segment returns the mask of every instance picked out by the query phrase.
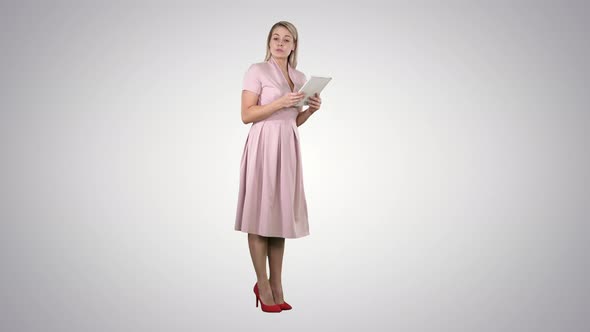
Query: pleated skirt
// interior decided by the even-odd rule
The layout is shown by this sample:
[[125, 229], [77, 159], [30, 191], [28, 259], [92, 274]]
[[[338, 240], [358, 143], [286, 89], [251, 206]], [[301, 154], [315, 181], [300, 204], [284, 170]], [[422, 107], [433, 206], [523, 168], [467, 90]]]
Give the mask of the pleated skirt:
[[252, 124], [245, 143], [240, 165], [240, 175], [239, 190], [235, 224], [235, 230], [270, 237], [297, 238], [309, 235], [308, 213], [303, 181], [302, 163], [298, 128], [296, 124], [297, 110], [292, 108], [278, 111], [266, 119]]

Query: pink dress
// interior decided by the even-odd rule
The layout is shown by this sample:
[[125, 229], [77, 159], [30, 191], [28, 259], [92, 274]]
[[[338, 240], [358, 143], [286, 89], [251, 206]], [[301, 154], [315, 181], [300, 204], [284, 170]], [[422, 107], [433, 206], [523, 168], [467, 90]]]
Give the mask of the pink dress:
[[[251, 125], [244, 147], [241, 161], [239, 191], [235, 225], [235, 230], [270, 237], [297, 238], [309, 235], [307, 207], [303, 184], [302, 167], [298, 128], [296, 124], [296, 117], [303, 107], [286, 107], [275, 112], [269, 117]], [[271, 56], [269, 60], [251, 65], [247, 71], [243, 80], [243, 89], [259, 94], [258, 105], [264, 105], [272, 102], [288, 92], [295, 92], [306, 82], [306, 75], [287, 64], [289, 76], [294, 84], [293, 91], [275, 59]]]

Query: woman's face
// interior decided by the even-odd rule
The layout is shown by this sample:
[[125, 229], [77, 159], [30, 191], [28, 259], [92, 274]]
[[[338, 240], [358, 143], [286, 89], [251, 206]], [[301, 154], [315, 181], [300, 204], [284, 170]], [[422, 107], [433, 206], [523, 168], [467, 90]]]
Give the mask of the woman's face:
[[270, 45], [271, 54], [276, 58], [286, 58], [289, 56], [290, 52], [294, 50], [294, 42], [289, 30], [281, 26], [275, 28], [271, 36]]

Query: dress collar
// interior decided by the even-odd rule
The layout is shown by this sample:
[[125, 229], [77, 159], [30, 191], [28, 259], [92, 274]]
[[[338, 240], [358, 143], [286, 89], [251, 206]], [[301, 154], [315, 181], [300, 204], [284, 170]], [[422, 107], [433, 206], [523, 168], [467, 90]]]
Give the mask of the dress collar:
[[[283, 74], [282, 70], [274, 58], [271, 56], [268, 62], [272, 62], [278, 73], [283, 79], [282, 81], [286, 84], [287, 87], [290, 92], [294, 92], [294, 90], [291, 90], [291, 88], [288, 82], [286, 77]], [[296, 84], [294, 78], [294, 73], [292, 68], [288, 61], [287, 63], [288, 71], [288, 75], [294, 84]], [[294, 89], [296, 89], [296, 86], [294, 86]]]
[[[269, 62], [273, 62], [277, 69], [278, 69], [282, 71], [280, 67], [272, 55], [271, 55], [268, 61]], [[288, 60], [287, 62], [288, 72], [291, 74], [293, 70], [292, 66], [290, 64]]]

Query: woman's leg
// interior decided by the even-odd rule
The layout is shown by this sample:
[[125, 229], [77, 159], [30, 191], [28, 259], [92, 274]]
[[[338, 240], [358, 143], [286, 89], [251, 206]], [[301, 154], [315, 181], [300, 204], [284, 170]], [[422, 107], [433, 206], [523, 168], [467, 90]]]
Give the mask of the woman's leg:
[[248, 240], [250, 253], [256, 274], [260, 297], [263, 303], [267, 305], [277, 304], [274, 301], [270, 285], [267, 275], [266, 266], [266, 261], [268, 250], [268, 237], [266, 237], [255, 234], [248, 233]]
[[284, 252], [285, 242], [285, 238], [277, 237], [268, 237], [268, 251], [270, 271], [270, 285], [274, 299], [277, 304], [284, 302], [282, 286], [282, 265]]

